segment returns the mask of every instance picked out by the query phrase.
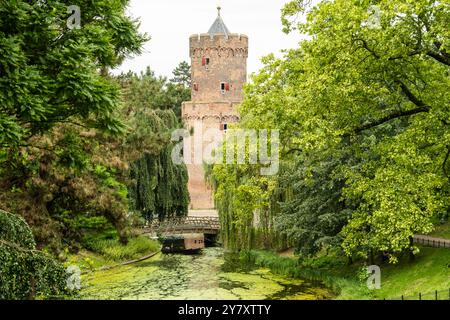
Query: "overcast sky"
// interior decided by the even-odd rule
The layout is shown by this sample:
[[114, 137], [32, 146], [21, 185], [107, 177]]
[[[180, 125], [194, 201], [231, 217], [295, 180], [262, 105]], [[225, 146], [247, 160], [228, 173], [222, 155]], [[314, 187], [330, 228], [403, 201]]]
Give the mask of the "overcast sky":
[[149, 34], [152, 38], [146, 45], [142, 55], [126, 61], [115, 73], [131, 70], [137, 72], [144, 70], [148, 65], [158, 75], [170, 77], [174, 68], [182, 61], [190, 62], [189, 53], [189, 35], [207, 32], [217, 16], [217, 7], [219, 3], [222, 8], [221, 15], [230, 32], [246, 34], [250, 37], [248, 67], [249, 74], [257, 71], [261, 68], [260, 58], [270, 53], [279, 53], [281, 49], [295, 48], [302, 37], [297, 34], [287, 35], [282, 32], [281, 17], [281, 9], [289, 0], [198, 0], [132, 0], [128, 12], [132, 17], [141, 19], [141, 31]]

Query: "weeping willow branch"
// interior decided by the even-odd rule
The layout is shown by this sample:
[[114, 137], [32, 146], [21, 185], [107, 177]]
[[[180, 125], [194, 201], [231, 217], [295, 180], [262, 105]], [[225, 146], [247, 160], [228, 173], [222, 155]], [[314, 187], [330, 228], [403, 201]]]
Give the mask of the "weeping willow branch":
[[448, 171], [446, 167], [447, 167], [447, 163], [449, 158], [450, 158], [450, 147], [447, 147], [447, 151], [444, 161], [442, 165], [443, 171], [446, 176], [450, 176]]

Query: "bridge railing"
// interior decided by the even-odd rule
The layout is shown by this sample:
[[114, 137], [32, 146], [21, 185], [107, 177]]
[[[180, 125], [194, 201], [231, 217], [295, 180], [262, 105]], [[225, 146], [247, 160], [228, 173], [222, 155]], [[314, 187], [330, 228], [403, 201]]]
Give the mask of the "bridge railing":
[[170, 233], [174, 234], [181, 233], [217, 233], [220, 229], [220, 222], [218, 217], [179, 217], [177, 218], [173, 218], [162, 222], [158, 221], [154, 221], [149, 225], [144, 228], [144, 233], [161, 233], [166, 234]]

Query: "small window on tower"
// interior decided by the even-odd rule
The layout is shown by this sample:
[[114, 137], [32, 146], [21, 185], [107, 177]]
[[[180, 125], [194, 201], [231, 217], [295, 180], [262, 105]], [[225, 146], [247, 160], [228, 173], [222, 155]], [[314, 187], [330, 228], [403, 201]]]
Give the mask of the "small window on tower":
[[206, 58], [206, 65], [207, 67], [210, 63], [210, 58]]
[[193, 86], [194, 91], [198, 91], [199, 89], [199, 87], [197, 83], [194, 83]]
[[221, 88], [221, 93], [224, 94], [225, 94], [226, 90], [226, 83], [222, 82], [221, 85], [220, 90]]

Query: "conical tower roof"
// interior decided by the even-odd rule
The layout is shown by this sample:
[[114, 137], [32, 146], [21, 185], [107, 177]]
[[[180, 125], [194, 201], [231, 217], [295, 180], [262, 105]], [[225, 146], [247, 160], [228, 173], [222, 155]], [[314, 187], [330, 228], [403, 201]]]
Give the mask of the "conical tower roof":
[[230, 33], [230, 32], [222, 19], [220, 14], [221, 8], [222, 7], [218, 7], [218, 15], [212, 26], [210, 28], [208, 32], [211, 36], [213, 36], [217, 34], [225, 34], [228, 38], [228, 36]]

